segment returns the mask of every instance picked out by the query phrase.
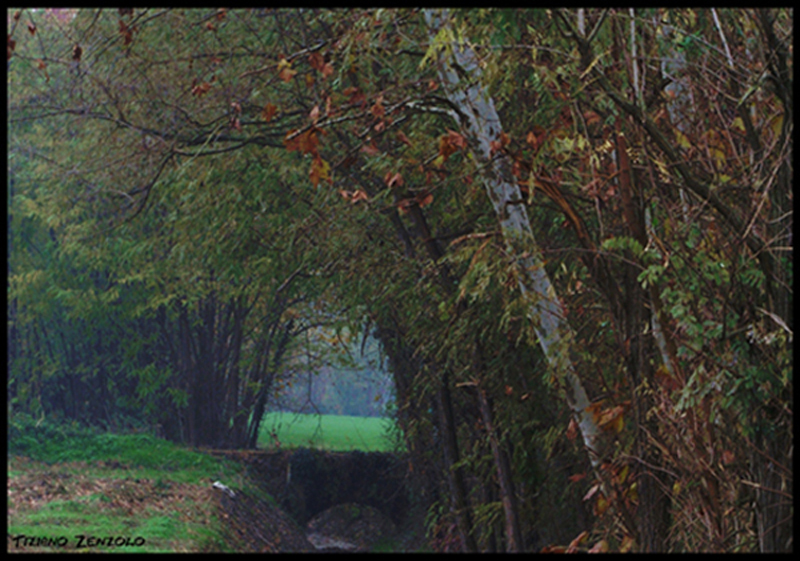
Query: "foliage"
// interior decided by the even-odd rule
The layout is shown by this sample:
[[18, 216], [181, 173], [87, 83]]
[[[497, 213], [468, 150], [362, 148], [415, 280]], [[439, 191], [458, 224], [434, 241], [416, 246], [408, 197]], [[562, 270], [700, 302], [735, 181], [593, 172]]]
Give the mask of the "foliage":
[[[325, 367], [326, 342], [310, 333], [374, 335], [386, 355], [395, 383], [397, 417], [420, 491], [433, 504], [431, 530], [443, 548], [475, 549], [776, 551], [791, 549], [793, 338], [792, 9], [557, 9], [553, 10], [250, 10], [178, 9], [9, 11], [9, 405], [19, 410], [114, 426], [137, 414], [178, 441], [254, 446], [268, 398], [299, 373]], [[574, 382], [569, 389], [543, 336], [542, 301], [558, 310]], [[457, 102], [464, 92], [483, 92], [471, 107], [496, 107], [499, 124], [466, 116]], [[590, 424], [603, 435], [598, 455], [586, 455], [577, 437]], [[580, 385], [592, 399], [588, 409], [570, 412], [572, 390]], [[526, 280], [534, 275], [549, 282], [546, 296], [532, 295]], [[477, 71], [470, 77], [457, 62], [473, 55]], [[523, 237], [516, 239], [506, 221], [512, 210]], [[498, 202], [498, 180], [511, 197]]]

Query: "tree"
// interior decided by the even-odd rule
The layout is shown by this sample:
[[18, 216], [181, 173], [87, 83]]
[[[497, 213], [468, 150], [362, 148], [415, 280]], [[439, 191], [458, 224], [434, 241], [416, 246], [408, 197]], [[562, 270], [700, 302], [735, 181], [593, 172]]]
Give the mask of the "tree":
[[[397, 415], [426, 495], [442, 506], [431, 530], [443, 549], [524, 550], [562, 542], [571, 550], [784, 550], [791, 546], [791, 391], [792, 169], [791, 18], [788, 10], [405, 10], [80, 10], [58, 20], [28, 10], [12, 23], [9, 45], [14, 158], [19, 160], [10, 223], [15, 396], [26, 405], [47, 386], [34, 373], [40, 364], [82, 364], [91, 370], [101, 355], [134, 375], [142, 397], [212, 445], [227, 431], [252, 445], [267, 393], [293, 352], [292, 336], [321, 322], [375, 332], [389, 358], [399, 399]], [[59, 313], [102, 322], [109, 302], [118, 307], [116, 341], [95, 352], [69, 343], [47, 354], [35, 351], [40, 327], [64, 333]], [[35, 256], [49, 238], [60, 260], [58, 273]], [[48, 281], [58, 287], [61, 312], [41, 294]], [[126, 355], [123, 337], [137, 339]]]

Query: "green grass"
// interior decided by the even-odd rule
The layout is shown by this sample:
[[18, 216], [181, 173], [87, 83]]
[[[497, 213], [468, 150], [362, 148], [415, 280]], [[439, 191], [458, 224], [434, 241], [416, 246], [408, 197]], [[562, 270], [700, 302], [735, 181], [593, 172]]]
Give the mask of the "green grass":
[[259, 443], [260, 448], [273, 449], [277, 446], [271, 433], [274, 429], [282, 448], [306, 447], [334, 451], [353, 451], [351, 450], [389, 452], [396, 451], [396, 441], [393, 435], [393, 420], [384, 418], [303, 414], [274, 412], [267, 414], [261, 424]]
[[[244, 467], [232, 461], [212, 457], [145, 434], [103, 434], [82, 428], [45, 422], [33, 422], [28, 418], [9, 418], [8, 495], [8, 547], [11, 552], [194, 552], [231, 550], [223, 535], [223, 524], [218, 520], [210, 502], [210, 486], [215, 479], [231, 487], [253, 492], [246, 480]], [[113, 545], [114, 538], [129, 540], [127, 545]], [[80, 536], [91, 537], [95, 542], [81, 541]], [[97, 541], [112, 538], [111, 546]]]

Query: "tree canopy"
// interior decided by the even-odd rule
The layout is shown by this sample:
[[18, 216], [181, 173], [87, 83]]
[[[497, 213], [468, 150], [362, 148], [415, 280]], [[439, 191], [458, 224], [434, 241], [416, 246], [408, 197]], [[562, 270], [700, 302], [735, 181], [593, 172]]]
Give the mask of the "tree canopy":
[[793, 9], [150, 9], [8, 10], [8, 357], [10, 409], [118, 428], [132, 422], [159, 425], [168, 438], [203, 446], [255, 447], [261, 419], [277, 389], [309, 367], [308, 337], [332, 354], [346, 336], [377, 339], [394, 377], [397, 416], [419, 498], [431, 505], [430, 538], [442, 551], [784, 551], [792, 549]]

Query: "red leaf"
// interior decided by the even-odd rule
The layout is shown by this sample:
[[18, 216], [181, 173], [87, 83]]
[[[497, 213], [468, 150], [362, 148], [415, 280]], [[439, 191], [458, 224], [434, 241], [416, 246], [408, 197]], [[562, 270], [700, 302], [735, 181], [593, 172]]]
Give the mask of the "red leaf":
[[600, 116], [594, 111], [589, 110], [584, 113], [583, 116], [588, 126], [591, 126], [595, 124], [600, 122], [601, 120]]
[[123, 44], [126, 46], [130, 44], [133, 40], [133, 35], [134, 29], [129, 27], [124, 21], [120, 19], [119, 22], [120, 33], [123, 37]]
[[271, 103], [267, 103], [264, 107], [261, 113], [262, 118], [267, 122], [271, 121], [277, 112], [277, 107]]
[[16, 43], [13, 39], [12, 40], [10, 35], [8, 35], [7, 52], [9, 61], [12, 56], [13, 52], [15, 48]]
[[82, 48], [78, 45], [76, 44], [73, 48], [73, 60], [79, 61], [81, 60], [82, 52]]
[[380, 151], [374, 143], [373, 141], [369, 144], [362, 146], [361, 151], [371, 156], [376, 156], [380, 154]]
[[209, 30], [212, 31], [216, 32], [217, 29], [213, 22], [209, 21], [210, 22], [207, 22], [205, 27]]
[[578, 549], [577, 549], [580, 542], [584, 540], [589, 535], [589, 531], [583, 531], [571, 542], [567, 548], [566, 553], [577, 553]]
[[729, 450], [724, 450], [722, 453], [722, 461], [724, 465], [728, 465], [734, 462], [735, 461], [735, 457], [733, 453]]
[[312, 128], [291, 138], [288, 137], [296, 133], [296, 131], [291, 131], [287, 134], [287, 139], [284, 140], [287, 150], [291, 151], [296, 150], [303, 154], [310, 153], [318, 157], [317, 148], [319, 141], [316, 133], [317, 129]]
[[578, 432], [578, 426], [574, 418], [571, 419], [567, 429], [566, 436], [570, 441], [574, 441], [577, 436]]
[[602, 411], [597, 422], [601, 428], [607, 431], [614, 430], [618, 433], [620, 433], [624, 425], [624, 407], [620, 405]]
[[608, 542], [605, 540], [601, 540], [594, 545], [588, 552], [591, 553], [604, 553], [608, 552], [609, 548]]
[[330, 165], [324, 160], [318, 156], [313, 159], [311, 169], [309, 175], [311, 181], [314, 186], [317, 187], [321, 180], [325, 180], [331, 183], [332, 181], [329, 174], [330, 170]]
[[450, 144], [454, 146], [458, 149], [466, 149], [467, 145], [465, 138], [461, 134], [457, 132], [452, 130], [448, 130], [447, 134], [448, 138]]
[[321, 72], [324, 66], [324, 59], [322, 55], [318, 52], [314, 52], [309, 55], [309, 63], [312, 68], [316, 70]]
[[571, 482], [576, 483], [586, 478], [588, 476], [587, 475], [584, 471], [583, 473], [575, 474], [568, 477], [568, 478]]
[[205, 94], [210, 90], [211, 86], [208, 82], [204, 82], [198, 85], [197, 85], [192, 88], [192, 94], [196, 96], [201, 97]]
[[400, 173], [398, 172], [392, 175], [390, 171], [385, 177], [385, 182], [390, 189], [395, 186], [400, 187], [404, 185], [403, 179]]
[[413, 146], [411, 142], [405, 134], [401, 131], [400, 130], [397, 134], [398, 141], [399, 140], [409, 146]]
[[362, 190], [357, 190], [352, 194], [351, 203], [356, 203], [361, 200], [368, 200], [368, 197], [366, 193]]
[[421, 208], [429, 204], [433, 201], [433, 195], [430, 193], [423, 193], [417, 197], [417, 201], [420, 207]]
[[511, 386], [507, 385], [504, 388], [505, 395], [510, 396], [511, 396], [513, 392], [513, 388]]
[[359, 91], [357, 87], [349, 87], [342, 92], [349, 97], [349, 103], [358, 106], [362, 106], [366, 101], [366, 97], [364, 93]]
[[376, 118], [380, 119], [385, 116], [385, 110], [382, 103], [383, 101], [383, 96], [379, 96], [375, 101], [370, 111]]
[[315, 125], [319, 118], [320, 110], [318, 105], [315, 105], [313, 109], [311, 111], [309, 115], [310, 120], [314, 123], [315, 123]]
[[28, 23], [27, 28], [31, 35], [35, 35], [36, 29], [36, 28], [35, 24], [31, 23]]
[[221, 21], [226, 18], [227, 9], [225, 8], [221, 8], [217, 11], [216, 16], [217, 21]]

